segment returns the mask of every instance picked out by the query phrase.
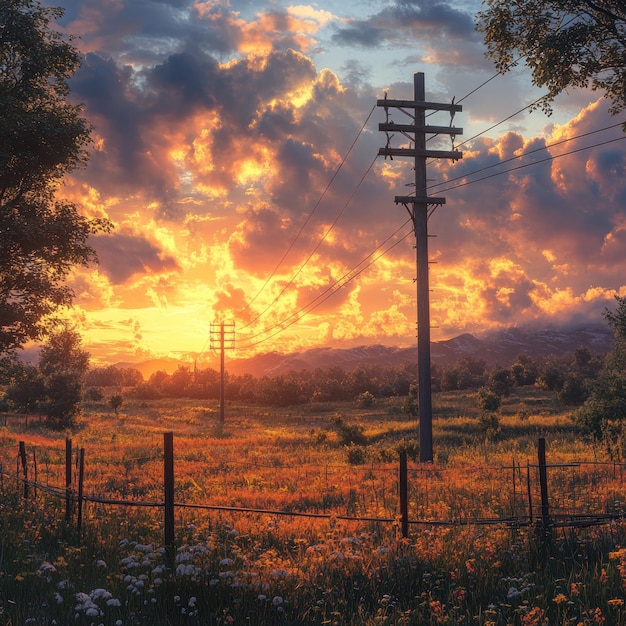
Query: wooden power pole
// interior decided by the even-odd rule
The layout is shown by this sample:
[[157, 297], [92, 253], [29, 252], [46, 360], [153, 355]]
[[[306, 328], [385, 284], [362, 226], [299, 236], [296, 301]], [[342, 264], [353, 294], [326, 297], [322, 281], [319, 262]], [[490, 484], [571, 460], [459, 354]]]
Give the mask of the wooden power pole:
[[[463, 132], [461, 128], [454, 128], [451, 124], [455, 113], [462, 110], [461, 105], [427, 102], [425, 96], [424, 73], [414, 73], [414, 100], [393, 100], [386, 98], [377, 101], [377, 106], [385, 108], [387, 122], [379, 124], [379, 130], [386, 133], [388, 144], [377, 153], [386, 157], [413, 157], [415, 173], [415, 196], [395, 196], [395, 203], [404, 205], [412, 220], [416, 241], [417, 289], [418, 394], [420, 462], [433, 462], [430, 340], [429, 286], [428, 267], [428, 228], [429, 206], [445, 204], [445, 197], [427, 197], [426, 160], [435, 158], [462, 159], [462, 152], [456, 151], [431, 150], [426, 148], [427, 135], [450, 135], [452, 139]], [[450, 126], [426, 125], [426, 111], [444, 111], [450, 113], [451, 119]], [[409, 124], [399, 124], [390, 119], [389, 109], [396, 109], [409, 118]], [[392, 137], [397, 133], [409, 140], [409, 147], [394, 148], [390, 145]]]
[[210, 329], [210, 346], [212, 350], [218, 349], [220, 353], [220, 421], [222, 424], [225, 420], [225, 353], [226, 349], [233, 349], [235, 344], [235, 327], [234, 323], [226, 323], [222, 321], [218, 324], [213, 322]]

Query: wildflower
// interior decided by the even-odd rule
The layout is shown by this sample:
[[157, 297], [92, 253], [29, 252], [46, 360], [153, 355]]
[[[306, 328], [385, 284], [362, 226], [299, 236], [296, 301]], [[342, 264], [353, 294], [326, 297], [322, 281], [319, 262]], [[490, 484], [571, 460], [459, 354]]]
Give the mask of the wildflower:
[[282, 604], [283, 602], [283, 598], [279, 596], [275, 596], [272, 601], [272, 603], [274, 606], [278, 606]]
[[608, 600], [608, 604], [613, 607], [620, 607], [624, 605], [624, 600], [621, 598], [616, 598]]
[[595, 623], [598, 624], [603, 624], [606, 622], [606, 618], [604, 617], [600, 608], [599, 607], [595, 609], [593, 617]]
[[507, 595], [507, 599], [509, 600], [517, 598], [521, 596], [521, 593], [516, 587], [512, 586], [508, 589]]
[[539, 626], [544, 623], [544, 618], [545, 612], [539, 607], [535, 606], [527, 613], [521, 617], [521, 622], [523, 626]]
[[563, 604], [561, 603], [567, 602], [567, 597], [563, 594], [561, 593], [559, 594], [553, 598], [553, 602], [554, 602], [558, 605]]
[[434, 600], [430, 602], [430, 608], [433, 615], [438, 618], [444, 616], [445, 612], [445, 604], [443, 604], [438, 600]]
[[43, 562], [39, 569], [41, 573], [54, 573], [57, 571], [54, 565], [48, 562]]
[[582, 582], [572, 582], [570, 587], [570, 591], [571, 595], [576, 596], [580, 595], [581, 590], [582, 586]]
[[103, 560], [101, 559], [96, 561], [96, 567], [101, 567], [106, 568], [107, 566], [106, 562]]

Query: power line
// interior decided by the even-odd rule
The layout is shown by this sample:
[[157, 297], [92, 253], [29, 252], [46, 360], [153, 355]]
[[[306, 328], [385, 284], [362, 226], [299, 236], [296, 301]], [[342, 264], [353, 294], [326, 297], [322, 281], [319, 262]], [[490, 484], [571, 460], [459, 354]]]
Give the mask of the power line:
[[[375, 109], [374, 105], [342, 160], [332, 176], [318, 200], [311, 210], [302, 224], [298, 232], [281, 258], [256, 295], [239, 311], [233, 316], [236, 318], [249, 308], [265, 289], [293, 248], [308, 223], [319, 207], [323, 199], [345, 163], [368, 122], [372, 114]], [[245, 325], [242, 329], [247, 327], [259, 318], [256, 317]]]
[[558, 155], [552, 155], [543, 159], [511, 168], [498, 172], [470, 181], [463, 182], [457, 185], [439, 190], [438, 193], [441, 193], [452, 190], [489, 179], [497, 176], [528, 167], [580, 152], [605, 145], [626, 139], [626, 135], [612, 139], [569, 151]]
[[363, 182], [371, 170], [377, 158], [377, 155], [371, 163], [365, 172], [338, 214], [317, 243], [309, 255], [299, 267], [272, 302], [266, 306], [264, 310], [259, 313], [256, 317], [242, 328], [246, 328], [259, 319], [280, 299], [285, 292], [293, 283], [297, 277], [308, 263], [321, 245], [326, 239], [334, 227], [345, 211]]
[[405, 227], [412, 220], [408, 219], [375, 249], [332, 284], [327, 287], [323, 292], [296, 311], [275, 324], [247, 338], [248, 341], [276, 329], [277, 330], [263, 339], [240, 347], [246, 349], [256, 346], [282, 332], [314, 310], [333, 295], [341, 288], [350, 282], [386, 254], [402, 242], [411, 234], [412, 230], [406, 233], [399, 239], [364, 266], [358, 269], [362, 265]]
[[[407, 237], [411, 232], [406, 233], [403, 237], [371, 261], [364, 267], [356, 271], [360, 266], [388, 241], [404, 228], [410, 220], [408, 220], [371, 253], [318, 296], [295, 312], [272, 326], [249, 337], [248, 341], [276, 329], [275, 331], [261, 340], [242, 347], [244, 349], [258, 345], [282, 332], [319, 306], [336, 292], [340, 288], [355, 278], [379, 259], [386, 254]], [[506, 173], [590, 149], [626, 139], [625, 135], [605, 141], [568, 151], [559, 155], [551, 155], [543, 159], [515, 167], [474, 180], [464, 182], [439, 191], [443, 192], [478, 182]], [[461, 179], [471, 175], [529, 155], [539, 151], [577, 139], [620, 126], [621, 122], [598, 130], [592, 131], [536, 149], [466, 175], [453, 180]], [[447, 181], [434, 186], [444, 185], [453, 181]]]
[[468, 177], [525, 157], [550, 148], [608, 130], [624, 125], [624, 121], [615, 124], [574, 136], [539, 147], [509, 158], [462, 175], [449, 179], [444, 182], [433, 184], [428, 187], [429, 190], [446, 185], [457, 180], [461, 180]]

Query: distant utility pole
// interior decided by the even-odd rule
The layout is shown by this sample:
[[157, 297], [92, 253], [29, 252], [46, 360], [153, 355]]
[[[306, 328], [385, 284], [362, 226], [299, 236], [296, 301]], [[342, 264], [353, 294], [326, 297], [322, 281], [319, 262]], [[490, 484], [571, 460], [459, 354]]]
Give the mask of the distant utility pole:
[[[445, 158], [457, 160], [462, 158], [462, 152], [426, 149], [427, 135], [450, 135], [453, 143], [454, 136], [462, 134], [462, 129], [451, 127], [454, 114], [462, 110], [461, 105], [426, 102], [424, 74], [420, 72], [414, 74], [414, 100], [393, 100], [385, 98], [377, 101], [377, 106], [385, 108], [387, 122], [379, 124], [379, 130], [385, 132], [387, 139], [386, 147], [380, 148], [378, 154], [390, 157], [413, 157], [415, 164], [415, 196], [395, 196], [395, 203], [404, 205], [412, 220], [416, 241], [417, 289], [418, 393], [420, 462], [433, 462], [430, 339], [429, 287], [428, 268], [428, 228], [429, 206], [445, 204], [445, 197], [427, 197], [426, 158]], [[451, 117], [450, 126], [440, 126], [426, 125], [426, 113], [428, 111], [448, 111]], [[409, 147], [391, 148], [392, 133], [398, 133], [410, 141]], [[410, 124], [393, 123], [388, 109], [396, 109], [409, 118]]]
[[225, 420], [225, 349], [234, 349], [235, 345], [235, 324], [222, 322], [218, 323], [211, 323], [210, 330], [210, 347], [213, 351], [219, 349], [220, 353], [220, 421], [222, 424]]

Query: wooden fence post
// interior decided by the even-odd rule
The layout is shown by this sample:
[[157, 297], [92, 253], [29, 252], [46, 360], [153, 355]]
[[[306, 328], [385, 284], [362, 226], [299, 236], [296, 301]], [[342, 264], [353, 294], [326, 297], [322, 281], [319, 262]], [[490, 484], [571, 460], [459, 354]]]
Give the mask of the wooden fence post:
[[400, 498], [401, 524], [403, 538], [408, 538], [408, 482], [407, 459], [407, 454], [404, 450], [400, 452], [399, 480]]
[[174, 546], [174, 466], [173, 441], [173, 432], [166, 432], [164, 435], [164, 529], [164, 539], [166, 548], [170, 548]]
[[77, 528], [77, 532], [80, 533], [82, 525], [83, 501], [84, 468], [84, 463], [85, 449], [81, 447], [79, 454], [79, 465], [78, 488], [78, 507]]
[[71, 496], [72, 476], [72, 440], [66, 437], [65, 456], [65, 473], [66, 495], [66, 509], [65, 518], [68, 523], [71, 521], [72, 511], [72, 500]]
[[548, 495], [547, 474], [546, 459], [546, 445], [545, 438], [539, 438], [538, 443], [538, 458], [541, 500], [541, 505], [542, 527], [544, 538], [548, 538], [550, 524]]
[[532, 493], [531, 484], [530, 465], [527, 460], [527, 491], [528, 501], [529, 519], [529, 523], [532, 524], [533, 522], [533, 514]]
[[34, 482], [33, 489], [33, 497], [37, 495], [38, 472], [36, 449], [36, 448], [37, 447], [33, 448], [33, 471], [34, 475], [33, 482]]
[[21, 462], [24, 483], [23, 490], [23, 495], [24, 499], [28, 499], [28, 486], [27, 463], [25, 445], [24, 441], [19, 441], [19, 454]]

